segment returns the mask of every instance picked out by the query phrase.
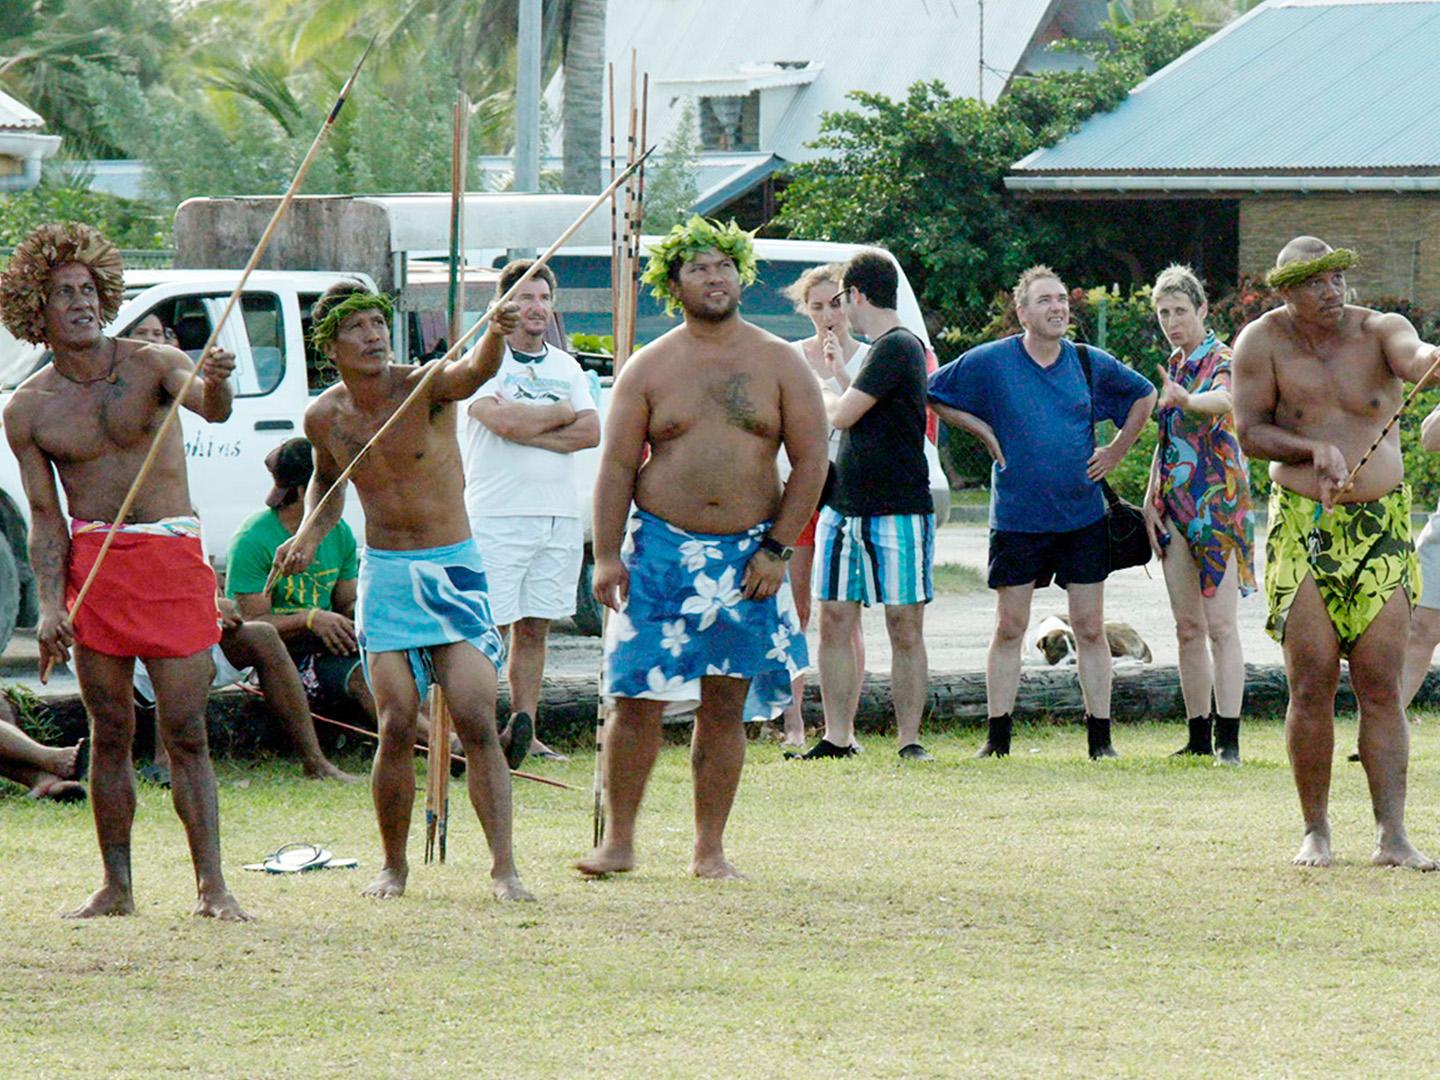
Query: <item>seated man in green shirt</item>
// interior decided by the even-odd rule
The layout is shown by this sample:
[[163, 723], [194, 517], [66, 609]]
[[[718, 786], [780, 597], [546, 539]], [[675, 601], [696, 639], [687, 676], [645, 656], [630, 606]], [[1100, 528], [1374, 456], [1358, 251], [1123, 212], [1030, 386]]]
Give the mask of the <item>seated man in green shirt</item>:
[[[322, 710], [354, 703], [375, 727], [376, 707], [361, 666], [354, 619], [358, 577], [358, 546], [352, 530], [342, 519], [321, 542], [312, 563], [301, 573], [279, 577], [267, 596], [263, 591], [277, 548], [294, 534], [304, 516], [304, 492], [314, 468], [310, 443], [305, 438], [293, 438], [276, 447], [265, 459], [275, 485], [266, 499], [267, 508], [245, 520], [231, 539], [227, 561], [226, 594], [234, 600], [245, 621], [266, 621], [276, 628], [295, 661], [313, 709]], [[418, 734], [428, 743], [428, 725], [422, 709]], [[458, 752], [458, 740], [452, 740], [452, 750]]]

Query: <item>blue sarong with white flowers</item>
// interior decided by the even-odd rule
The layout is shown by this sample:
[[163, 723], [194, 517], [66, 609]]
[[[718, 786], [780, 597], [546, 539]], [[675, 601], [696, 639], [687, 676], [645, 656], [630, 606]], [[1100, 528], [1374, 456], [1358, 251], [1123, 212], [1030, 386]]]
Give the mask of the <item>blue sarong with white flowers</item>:
[[743, 599], [741, 589], [746, 564], [754, 555], [770, 523], [761, 523], [742, 533], [719, 535], [687, 532], [639, 508], [630, 519], [622, 559], [629, 573], [629, 597], [623, 611], [609, 613], [604, 648], [604, 696], [665, 701], [667, 713], [687, 711], [699, 702], [702, 676], [727, 676], [751, 679], [744, 719], [772, 719], [791, 702], [791, 682], [808, 664], [808, 653], [787, 577], [774, 597], [761, 601]]
[[369, 658], [372, 653], [398, 651], [406, 654], [421, 700], [435, 678], [430, 648], [467, 640], [499, 670], [503, 665], [507, 648], [492, 619], [482, 558], [473, 538], [452, 545], [428, 549], [402, 550], [362, 549], [359, 573], [356, 626], [367, 682], [370, 678]]

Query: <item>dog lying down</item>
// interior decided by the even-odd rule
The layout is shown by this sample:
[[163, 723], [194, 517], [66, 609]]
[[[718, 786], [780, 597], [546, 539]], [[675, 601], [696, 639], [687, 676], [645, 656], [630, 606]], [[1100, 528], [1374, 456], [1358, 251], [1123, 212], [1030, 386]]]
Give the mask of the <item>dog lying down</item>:
[[[1075, 639], [1068, 617], [1061, 614], [1052, 614], [1040, 620], [1027, 640], [1026, 661], [1035, 664], [1063, 665], [1076, 663]], [[1153, 659], [1151, 651], [1135, 629], [1127, 623], [1108, 620], [1104, 625], [1112, 657], [1148, 663]]]

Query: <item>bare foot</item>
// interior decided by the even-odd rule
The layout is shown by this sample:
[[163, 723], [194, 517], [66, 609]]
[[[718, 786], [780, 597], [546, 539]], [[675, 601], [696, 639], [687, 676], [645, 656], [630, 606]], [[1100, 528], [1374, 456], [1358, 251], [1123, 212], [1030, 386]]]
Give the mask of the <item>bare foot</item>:
[[1301, 846], [1292, 863], [1297, 866], [1328, 867], [1333, 864], [1328, 829], [1323, 831], [1315, 830], [1307, 832]]
[[192, 913], [195, 917], [212, 918], [224, 921], [245, 922], [253, 921], [251, 916], [242, 909], [238, 902], [228, 890], [221, 889], [209, 894], [201, 894]]
[[343, 771], [327, 760], [321, 762], [314, 765], [308, 764], [304, 765], [304, 774], [307, 779], [326, 780], [333, 780], [348, 784], [360, 782], [363, 778]]
[[362, 896], [383, 899], [395, 898], [403, 895], [406, 884], [408, 869], [397, 870], [385, 868], [380, 873], [375, 880], [362, 891]]
[[82, 780], [88, 769], [88, 759], [87, 740], [82, 738], [74, 746], [62, 751], [61, 766], [56, 775], [62, 779], [71, 780]]
[[719, 880], [747, 880], [745, 876], [721, 856], [702, 859], [697, 857], [692, 860], [690, 871], [693, 876], [704, 879]]
[[84, 801], [87, 797], [87, 791], [83, 784], [73, 780], [65, 780], [49, 774], [43, 774], [27, 794], [32, 799], [48, 799], [59, 802], [71, 802]]
[[83, 919], [104, 916], [117, 916], [134, 914], [135, 910], [133, 898], [129, 891], [115, 885], [106, 884], [89, 897], [85, 903], [77, 908], [61, 914], [62, 919]]
[[600, 877], [615, 873], [622, 873], [632, 870], [635, 864], [633, 849], [628, 845], [619, 845], [607, 840], [573, 865], [583, 874], [592, 877]]
[[1403, 839], [1398, 842], [1381, 843], [1374, 851], [1371, 861], [1375, 866], [1395, 867], [1425, 871], [1434, 871], [1440, 868], [1440, 864], [1420, 852], [1411, 845], [1408, 840]]
[[536, 898], [521, 882], [517, 875], [513, 874], [492, 880], [492, 888], [496, 899], [505, 902], [534, 902]]

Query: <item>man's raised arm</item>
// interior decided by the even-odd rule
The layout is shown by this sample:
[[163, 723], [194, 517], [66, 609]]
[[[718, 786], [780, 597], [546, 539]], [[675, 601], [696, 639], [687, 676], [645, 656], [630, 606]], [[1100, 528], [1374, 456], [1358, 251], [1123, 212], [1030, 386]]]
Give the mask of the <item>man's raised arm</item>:
[[432, 383], [431, 401], [465, 401], [498, 372], [504, 357], [507, 336], [519, 325], [519, 306], [512, 301], [493, 311], [480, 341], [466, 354], [448, 362]]
[[[235, 368], [235, 355], [215, 344], [206, 352], [199, 362], [201, 370], [200, 377], [190, 386], [182, 405], [211, 423], [222, 423], [230, 417], [233, 400], [233, 388], [230, 377]], [[146, 349], [162, 355], [167, 366], [162, 382], [166, 390], [172, 397], [180, 393], [193, 368], [189, 358], [181, 350], [161, 345], [149, 345]]]
[[[1409, 319], [1397, 313], [1387, 313], [1379, 317], [1379, 333], [1386, 360], [1393, 373], [1404, 381], [1416, 383], [1423, 379], [1440, 357], [1440, 346], [1433, 346], [1424, 342]], [[1432, 377], [1427, 385], [1433, 385], [1436, 380]]]

